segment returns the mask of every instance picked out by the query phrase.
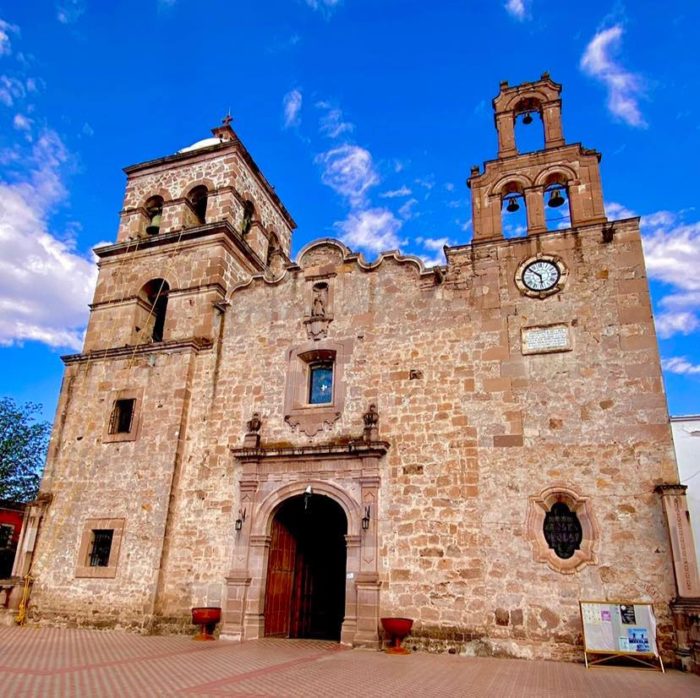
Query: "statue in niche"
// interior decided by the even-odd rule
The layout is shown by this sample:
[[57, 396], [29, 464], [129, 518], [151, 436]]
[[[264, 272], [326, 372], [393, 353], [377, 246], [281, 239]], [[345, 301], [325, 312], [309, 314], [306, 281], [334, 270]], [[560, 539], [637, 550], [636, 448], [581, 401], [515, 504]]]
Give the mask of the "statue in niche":
[[319, 283], [314, 285], [313, 290], [313, 296], [311, 317], [325, 317], [328, 299], [328, 285], [324, 283]]
[[247, 427], [248, 433], [257, 433], [261, 430], [262, 423], [259, 412], [254, 412], [252, 417], [247, 423]]
[[378, 440], [378, 427], [379, 415], [376, 404], [372, 403], [369, 407], [368, 411], [363, 414], [364, 427], [363, 434], [363, 440], [369, 442]]

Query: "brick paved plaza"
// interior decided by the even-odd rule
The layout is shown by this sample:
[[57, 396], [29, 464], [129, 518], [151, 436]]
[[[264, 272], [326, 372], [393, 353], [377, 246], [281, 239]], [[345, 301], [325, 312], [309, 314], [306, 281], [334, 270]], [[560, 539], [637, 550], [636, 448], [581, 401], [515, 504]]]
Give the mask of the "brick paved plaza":
[[237, 644], [221, 642], [196, 643], [184, 636], [146, 637], [123, 632], [29, 627], [0, 627], [0, 695], [9, 696], [157, 696], [183, 694], [244, 697], [277, 696], [383, 696], [493, 696], [526, 697], [625, 696], [665, 698], [700, 695], [700, 677], [673, 671], [665, 673], [623, 668], [598, 668], [586, 670], [582, 665], [539, 661], [464, 657], [418, 653], [407, 656], [391, 656], [375, 651], [346, 649], [334, 643], [302, 640], [263, 640]]

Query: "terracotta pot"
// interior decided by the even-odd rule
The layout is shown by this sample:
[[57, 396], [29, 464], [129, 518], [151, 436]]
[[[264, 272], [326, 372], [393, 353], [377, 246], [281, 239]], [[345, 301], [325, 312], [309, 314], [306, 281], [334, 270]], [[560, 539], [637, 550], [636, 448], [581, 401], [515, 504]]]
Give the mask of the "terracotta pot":
[[409, 654], [410, 651], [400, 646], [402, 641], [410, 632], [413, 624], [413, 619], [393, 617], [389, 617], [380, 619], [387, 636], [394, 638], [394, 646], [387, 648], [386, 652], [392, 654]]
[[214, 640], [213, 634], [216, 625], [221, 619], [221, 607], [194, 607], [192, 610], [192, 620], [193, 624], [200, 625], [200, 631], [193, 639], [201, 641], [210, 640]]

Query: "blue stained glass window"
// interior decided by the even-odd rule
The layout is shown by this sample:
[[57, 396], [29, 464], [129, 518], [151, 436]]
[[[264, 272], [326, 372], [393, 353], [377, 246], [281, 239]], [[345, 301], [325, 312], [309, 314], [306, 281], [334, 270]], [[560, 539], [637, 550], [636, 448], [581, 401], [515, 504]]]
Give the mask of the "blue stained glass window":
[[321, 363], [310, 366], [309, 391], [309, 404], [323, 404], [332, 402], [333, 390], [333, 367], [332, 363]]

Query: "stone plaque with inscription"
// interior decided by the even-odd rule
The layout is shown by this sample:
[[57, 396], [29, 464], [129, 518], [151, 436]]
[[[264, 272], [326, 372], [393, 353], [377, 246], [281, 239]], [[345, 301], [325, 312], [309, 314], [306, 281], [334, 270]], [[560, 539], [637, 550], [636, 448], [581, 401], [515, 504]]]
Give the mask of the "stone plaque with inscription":
[[522, 355], [532, 354], [547, 353], [570, 351], [572, 347], [569, 328], [566, 324], [556, 324], [554, 325], [522, 328], [521, 333], [521, 339]]

